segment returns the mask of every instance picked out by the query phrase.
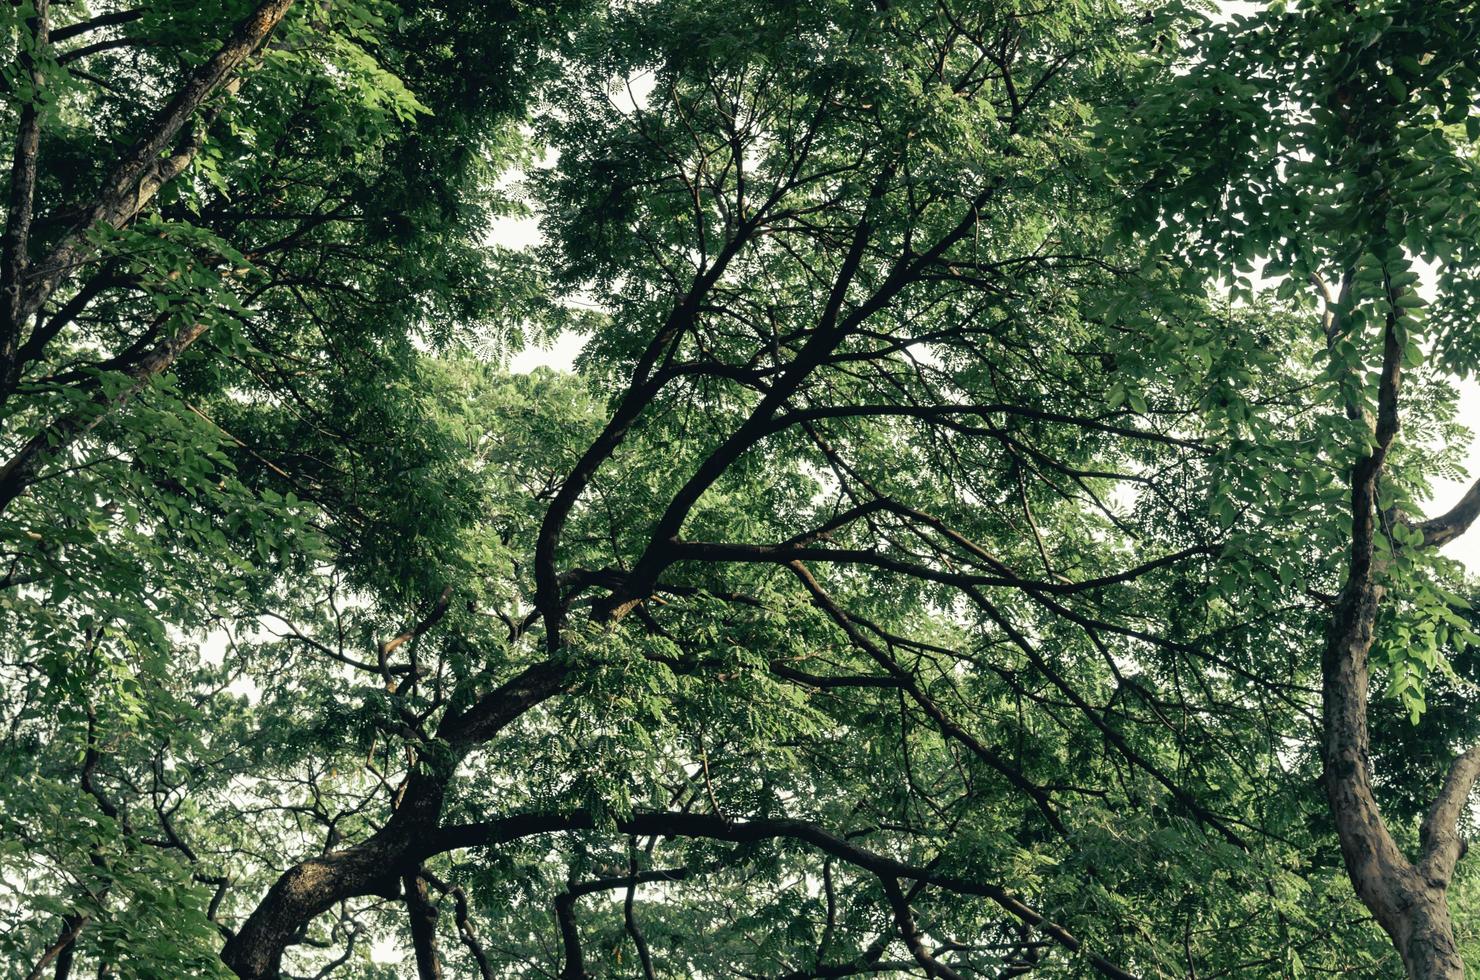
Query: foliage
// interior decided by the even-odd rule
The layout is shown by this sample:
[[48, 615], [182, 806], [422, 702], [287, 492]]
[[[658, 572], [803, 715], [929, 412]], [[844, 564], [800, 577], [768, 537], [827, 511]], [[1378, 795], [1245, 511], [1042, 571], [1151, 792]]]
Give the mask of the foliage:
[[[1454, 757], [1476, 741], [1474, 581], [1434, 550], [1476, 515], [1418, 516], [1433, 479], [1457, 475], [1456, 385], [1473, 371], [1475, 22], [1448, 3], [1309, 4], [1216, 21], [1179, 2], [962, 2], [389, 4], [295, 3], [155, 155], [183, 163], [129, 213], [80, 220], [166, 104], [269, 3], [20, 5], [6, 11], [5, 130], [37, 176], [9, 205], [4, 279], [23, 300], [60, 248], [77, 249], [35, 314], [0, 322], [0, 405], [1, 675], [0, 958], [16, 976], [564, 976], [1273, 976], [1397, 974], [1405, 962], [1354, 893], [1320, 781], [1329, 756], [1322, 646], [1352, 586], [1353, 533], [1371, 516], [1385, 597], [1374, 618], [1371, 755], [1382, 813], [1409, 849]], [[575, 372], [505, 370], [507, 353], [575, 332], [584, 342]], [[1462, 947], [1475, 955], [1474, 868], [1460, 861], [1448, 895]], [[489, 240], [495, 218], [538, 216], [543, 242], [515, 251]], [[1380, 443], [1374, 507], [1352, 511], [1354, 480]], [[1402, 361], [1402, 437], [1382, 429]]]

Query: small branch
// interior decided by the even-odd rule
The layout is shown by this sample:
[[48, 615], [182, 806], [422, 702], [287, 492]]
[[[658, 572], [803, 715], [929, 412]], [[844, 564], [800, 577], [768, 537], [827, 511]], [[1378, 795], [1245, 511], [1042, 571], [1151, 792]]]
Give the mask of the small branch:
[[629, 872], [630, 878], [625, 895], [623, 909], [625, 927], [635, 946], [643, 972], [645, 980], [656, 980], [650, 950], [636, 920], [634, 905], [637, 885], [636, 877], [637, 869], [635, 842], [633, 842], [629, 857]]
[[[626, 876], [596, 879], [571, 886], [555, 899], [555, 910], [565, 952], [565, 962], [560, 976], [561, 980], [584, 980], [588, 975], [585, 971], [577, 924], [574, 915], [574, 905], [579, 898], [599, 891], [625, 888], [629, 891], [625, 904], [629, 931], [635, 928], [631, 913], [632, 893], [637, 885], [646, 883], [683, 880], [689, 873], [685, 867], [632, 873]], [[636, 933], [640, 954], [646, 971], [651, 977], [651, 961], [640, 935]]]
[[[388, 661], [389, 656], [404, 644], [417, 639], [436, 625], [443, 617], [449, 608], [453, 587], [449, 584], [444, 589], [431, 610], [424, 618], [402, 633], [381, 643], [377, 650], [379, 671], [386, 677], [388, 689], [394, 690], [392, 683], [389, 679], [390, 671]], [[413, 685], [416, 678], [414, 671], [405, 682]]]
[[0, 513], [35, 481], [42, 465], [95, 427], [115, 410], [145, 388], [154, 378], [168, 369], [206, 330], [205, 323], [193, 323], [158, 345], [124, 373], [133, 381], [110, 399], [100, 391], [93, 396], [94, 407], [65, 415], [37, 433], [0, 469]]
[[810, 594], [815, 604], [830, 617], [857, 648], [867, 654], [893, 677], [917, 705], [930, 717], [942, 734], [959, 742], [1033, 801], [1055, 831], [1067, 837], [1069, 832], [1053, 805], [1049, 794], [994, 750], [955, 723], [923, 691], [912, 676], [887, 653], [863, 634], [848, 615], [819, 584], [803, 563], [794, 560], [788, 566]]
[[[703, 838], [743, 843], [782, 839], [796, 840], [881, 878], [906, 879], [938, 887], [956, 894], [985, 897], [1022, 922], [1033, 926], [1063, 949], [1080, 954], [1102, 975], [1117, 980], [1136, 980], [1136, 976], [1086, 949], [1079, 938], [997, 885], [938, 872], [932, 868], [912, 865], [862, 847], [853, 841], [807, 821], [779, 818], [734, 821], [707, 814], [687, 812], [639, 812], [616, 820], [616, 830], [629, 835]], [[543, 834], [592, 829], [593, 821], [588, 812], [531, 812], [480, 823], [445, 826], [417, 841], [411, 857], [421, 857], [467, 847], [486, 846]], [[609, 887], [622, 887], [629, 878], [605, 879]]]
[[133, 22], [142, 18], [144, 13], [143, 9], [134, 9], [100, 15], [79, 23], [57, 28], [51, 32], [50, 38], [53, 43], [60, 43], [104, 27], [115, 26]]
[[943, 980], [962, 980], [960, 974], [937, 960], [925, 946], [915, 921], [909, 904], [896, 879], [884, 877], [881, 881], [885, 896], [892, 910], [895, 923], [906, 946], [915, 960], [928, 975]]

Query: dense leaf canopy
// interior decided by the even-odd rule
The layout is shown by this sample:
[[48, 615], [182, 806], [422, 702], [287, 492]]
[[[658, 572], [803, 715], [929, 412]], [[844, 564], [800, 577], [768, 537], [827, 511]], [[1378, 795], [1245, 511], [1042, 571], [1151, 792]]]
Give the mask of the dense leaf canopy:
[[[1480, 488], [1445, 515], [1424, 513], [1435, 480], [1462, 477], [1458, 392], [1475, 371], [1480, 244], [1480, 17], [1468, 2], [1273, 3], [1239, 16], [1175, 2], [906, 0], [391, 3], [386, 0], [25, 3], [6, 8], [1, 105], [12, 160], [0, 273], [0, 963], [14, 977], [1042, 977], [1458, 976], [1480, 957], [1480, 879], [1463, 856], [1480, 756], [1480, 639], [1460, 554]], [[577, 338], [575, 370], [509, 371], [511, 352]], [[528, 218], [540, 241], [513, 249], [499, 229]]]

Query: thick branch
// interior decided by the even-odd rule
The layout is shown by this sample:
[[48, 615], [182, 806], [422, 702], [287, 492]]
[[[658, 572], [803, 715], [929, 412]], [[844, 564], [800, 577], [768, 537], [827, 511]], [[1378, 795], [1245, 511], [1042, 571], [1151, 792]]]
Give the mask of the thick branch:
[[101, 28], [129, 23], [141, 19], [144, 13], [143, 9], [134, 9], [102, 14], [85, 21], [59, 28], [51, 32], [51, 40], [55, 43], [60, 43]]
[[132, 382], [110, 398], [100, 390], [95, 396], [90, 410], [73, 412], [58, 419], [37, 433], [8, 461], [0, 469], [0, 514], [38, 478], [40, 469], [47, 461], [54, 458], [147, 386], [166, 369], [207, 330], [205, 323], [194, 323], [183, 328], [173, 336], [158, 345], [124, 372]]
[[1456, 863], [1465, 850], [1465, 842], [1458, 832], [1460, 821], [1480, 772], [1480, 745], [1475, 745], [1458, 757], [1451, 765], [1439, 795], [1433, 802], [1422, 823], [1420, 838], [1421, 843], [1420, 872], [1425, 879], [1442, 887], [1450, 880]]
[[[186, 168], [199, 150], [199, 141], [174, 153], [166, 154], [189, 119], [214, 94], [237, 78], [245, 63], [273, 31], [292, 5], [293, 0], [265, 0], [246, 17], [211, 58], [192, 71], [178, 90], [154, 118], [144, 136], [122, 157], [78, 222], [30, 272], [14, 310], [13, 321], [17, 329], [47, 301], [60, 283], [92, 250], [87, 233], [98, 223], [119, 228], [152, 201], [159, 188]], [[13, 339], [2, 352], [8, 357], [14, 349]]]
[[37, 0], [33, 17], [28, 19], [27, 28], [31, 34], [30, 43], [22, 41], [18, 58], [32, 88], [31, 96], [21, 107], [12, 164], [5, 229], [0, 242], [0, 293], [3, 297], [3, 315], [0, 319], [0, 361], [8, 365], [19, 342], [24, 294], [22, 280], [27, 268], [29, 239], [33, 216], [41, 124], [41, 103], [45, 77], [36, 60], [48, 46], [48, 0]]
[[[419, 867], [425, 859], [450, 848], [432, 845], [444, 802], [448, 770], [415, 769], [410, 775], [400, 802], [386, 826], [358, 845], [303, 861], [283, 873], [222, 952], [222, 959], [245, 980], [267, 980], [278, 977], [282, 954], [306, 924], [342, 899], [377, 893], [399, 898], [399, 877]], [[535, 706], [564, 689], [570, 673], [562, 663], [548, 661], [533, 665], [477, 700], [466, 711], [448, 711], [438, 728], [437, 739], [447, 744], [455, 760]]]
[[564, 954], [563, 966], [559, 975], [560, 980], [586, 980], [589, 976], [585, 969], [578, 927], [574, 917], [574, 896], [569, 893], [564, 893], [555, 897], [554, 908]]
[[1360, 899], [1392, 940], [1411, 976], [1458, 978], [1464, 973], [1447, 906], [1446, 884], [1460, 845], [1444, 825], [1462, 790], [1466, 797], [1474, 776], [1467, 756], [1452, 772], [1424, 827], [1428, 858], [1417, 869], [1402, 852], [1385, 823], [1372, 789], [1368, 719], [1370, 656], [1379, 604], [1384, 594], [1374, 553], [1380, 474], [1399, 427], [1398, 400], [1401, 381], [1401, 350], [1396, 322], [1397, 294], [1389, 285], [1390, 312], [1385, 330], [1378, 394], [1378, 411], [1371, 449], [1353, 465], [1350, 481], [1351, 546], [1346, 581], [1329, 626], [1322, 661], [1323, 698], [1322, 735], [1323, 782], [1348, 874]]
[[566, 665], [553, 659], [532, 665], [493, 691], [476, 700], [472, 706], [461, 712], [449, 712], [438, 727], [438, 737], [455, 746], [467, 747], [486, 741], [512, 720], [566, 688], [572, 678]]
[[1476, 480], [1454, 507], [1443, 515], [1421, 522], [1418, 526], [1424, 535], [1423, 545], [1433, 547], [1444, 545], [1465, 533], [1480, 514], [1480, 480]]

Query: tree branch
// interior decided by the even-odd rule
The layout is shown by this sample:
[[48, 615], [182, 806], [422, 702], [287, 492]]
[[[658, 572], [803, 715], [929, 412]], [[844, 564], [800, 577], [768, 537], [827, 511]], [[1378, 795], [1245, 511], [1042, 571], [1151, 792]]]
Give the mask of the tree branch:
[[[493, 980], [493, 972], [486, 954], [470, 920], [468, 899], [465, 891], [460, 885], [442, 889], [451, 894], [454, 900], [454, 917], [461, 942], [468, 949], [478, 968], [481, 980]], [[428, 875], [429, 880], [434, 880]]]
[[915, 920], [908, 900], [900, 888], [897, 878], [882, 877], [881, 882], [885, 896], [891, 908], [895, 923], [906, 946], [915, 960], [928, 975], [943, 980], [964, 980], [959, 973], [939, 962], [925, 946]]
[[80, 220], [60, 239], [47, 256], [33, 265], [13, 307], [6, 336], [0, 338], [0, 353], [6, 360], [7, 375], [21, 325], [46, 303], [59, 284], [93, 250], [87, 233], [98, 224], [119, 228], [152, 201], [159, 188], [186, 168], [199, 150], [198, 141], [172, 154], [165, 155], [188, 120], [217, 91], [232, 84], [239, 85], [241, 68], [273, 31], [292, 5], [293, 0], [265, 0], [240, 22], [216, 53], [188, 75], [185, 81], [154, 118], [145, 134], [119, 161], [90, 205], [84, 208]]
[[38, 980], [47, 966], [54, 961], [69, 954], [75, 942], [89, 920], [87, 915], [72, 915], [64, 918], [62, 930], [57, 939], [45, 949], [24, 980]]
[[1420, 832], [1421, 854], [1419, 865], [1420, 874], [1431, 883], [1441, 887], [1446, 886], [1466, 845], [1458, 830], [1459, 823], [1480, 772], [1480, 745], [1475, 745], [1459, 756], [1451, 765], [1439, 794], [1433, 802], [1422, 823]]
[[133, 9], [98, 15], [88, 20], [55, 29], [50, 36], [53, 43], [60, 43], [101, 28], [129, 23], [141, 19], [144, 13], [143, 9]]
[[35, 15], [26, 21], [31, 43], [21, 40], [18, 60], [33, 90], [30, 97], [21, 106], [12, 163], [5, 229], [0, 242], [0, 295], [4, 298], [0, 312], [0, 364], [10, 365], [19, 342], [23, 316], [24, 296], [23, 277], [27, 269], [30, 230], [33, 219], [37, 164], [40, 142], [42, 92], [46, 79], [36, 60], [48, 46], [49, 0], [36, 0]]
[[[711, 813], [666, 812], [638, 812], [615, 821], [618, 832], [643, 836], [696, 837], [744, 844], [785, 838], [802, 842], [881, 878], [904, 879], [932, 885], [954, 893], [988, 898], [1018, 919], [1035, 927], [1064, 949], [1081, 954], [1102, 975], [1119, 980], [1135, 980], [1134, 975], [1084, 948], [1082, 941], [997, 885], [941, 873], [879, 854], [806, 821], [778, 818], [734, 822]], [[419, 841], [413, 852], [422, 858], [450, 850], [504, 843], [534, 835], [593, 829], [594, 822], [590, 812], [539, 812], [514, 815], [489, 822], [447, 826]]]
[[1061, 834], [1068, 836], [1068, 830], [1054, 808], [1048, 793], [996, 752], [951, 720], [919, 686], [912, 675], [860, 631], [848, 615], [821, 586], [800, 561], [792, 561], [788, 566], [812, 597], [815, 604], [829, 615], [853, 644], [887, 671], [946, 736], [955, 739], [1032, 800], [1052, 827]]
[[116, 409], [146, 387], [156, 377], [168, 369], [206, 330], [206, 324], [198, 322], [187, 326], [157, 346], [123, 373], [132, 382], [110, 398], [101, 390], [95, 394], [92, 408], [71, 413], [56, 420], [36, 434], [8, 461], [0, 467], [0, 514], [36, 480], [42, 465], [99, 424]]
[[1465, 533], [1480, 514], [1480, 480], [1476, 480], [1456, 505], [1443, 515], [1422, 522], [1417, 525], [1423, 534], [1423, 545], [1427, 547], [1436, 547], [1444, 545]]
[[442, 980], [443, 974], [436, 944], [437, 908], [429, 899], [426, 880], [419, 868], [403, 876], [404, 902], [406, 906], [418, 973], [418, 980]]

